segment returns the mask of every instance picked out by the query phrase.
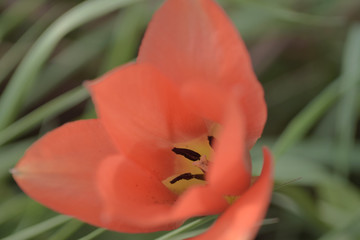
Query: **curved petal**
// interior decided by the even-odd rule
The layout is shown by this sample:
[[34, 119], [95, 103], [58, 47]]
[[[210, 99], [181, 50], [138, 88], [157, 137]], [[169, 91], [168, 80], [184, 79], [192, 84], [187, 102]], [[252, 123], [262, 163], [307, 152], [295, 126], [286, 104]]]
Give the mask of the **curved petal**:
[[[104, 226], [102, 222], [101, 215], [102, 208], [100, 197], [95, 185], [97, 168], [102, 160], [106, 157], [117, 153], [108, 136], [98, 120], [81, 120], [64, 125], [47, 134], [31, 146], [27, 151], [24, 156], [12, 171], [14, 178], [23, 191], [31, 197], [41, 203], [55, 210], [64, 214], [73, 216], [86, 222], [99, 226]], [[118, 227], [135, 231], [140, 229], [125, 223], [118, 222]]]
[[250, 186], [251, 178], [251, 163], [245, 143], [245, 130], [244, 117], [240, 111], [236, 101], [232, 101], [229, 105], [220, 134], [216, 142], [213, 160], [210, 165], [207, 175], [207, 179], [210, 185], [220, 193], [223, 195], [237, 196], [239, 195]]
[[207, 232], [191, 239], [194, 240], [215, 240], [219, 239], [226, 240], [232, 240], [236, 239], [241, 240], [249, 240], [254, 238], [256, 233], [260, 226], [270, 200], [273, 182], [272, 173], [272, 158], [269, 150], [265, 148], [263, 149], [264, 155], [264, 166], [261, 175], [251, 188], [246, 192], [230, 207], [226, 211], [215, 223]]
[[249, 124], [251, 128], [247, 129], [251, 138], [251, 146], [260, 136], [266, 120], [266, 108], [262, 88], [253, 72], [249, 55], [243, 42], [231, 22], [220, 7], [213, 0], [168, 0], [154, 15], [152, 20], [148, 27], [140, 49], [137, 63], [150, 63], [171, 79], [179, 83], [186, 81], [206, 81], [231, 87], [234, 84], [239, 84], [244, 93], [243, 99], [244, 105], [244, 112], [249, 120]]
[[[146, 31], [139, 53], [138, 62], [147, 62], [152, 64], [176, 81], [196, 80], [194, 79], [202, 80], [233, 83], [240, 81], [249, 81], [249, 78], [255, 81], [249, 56], [245, 46], [233, 25], [220, 7], [211, 0], [167, 0], [164, 4], [154, 15]], [[234, 73], [242, 73], [234, 77]]]
[[203, 186], [196, 186], [191, 188], [182, 195], [174, 206], [171, 212], [171, 218], [175, 219], [187, 219], [192, 217], [218, 214], [224, 211], [228, 205], [228, 204], [223, 196], [217, 192], [211, 187], [208, 185]]
[[[190, 111], [188, 106], [184, 105], [181, 100], [175, 84], [168, 80], [157, 70], [146, 64], [131, 64], [116, 69], [107, 74], [94, 83], [89, 84], [90, 89], [100, 118], [108, 132], [112, 137], [117, 146], [131, 159], [137, 160], [140, 164], [150, 169], [157, 168], [157, 174], [161, 178], [165, 178], [172, 170], [173, 166], [171, 161], [164, 161], [168, 157], [156, 150], [165, 149], [171, 149], [172, 144], [177, 141], [181, 142], [194, 137], [200, 135], [206, 131], [204, 120]], [[144, 159], [143, 152], [147, 152], [148, 156]]]
[[[119, 157], [110, 157], [101, 164], [97, 175], [98, 181], [97, 186], [102, 197], [104, 208], [104, 213], [103, 218], [109, 226], [119, 221], [132, 222], [142, 227], [142, 221], [146, 221], [159, 214], [166, 214], [170, 209], [172, 205], [176, 200], [177, 196], [171, 192], [155, 177], [151, 173], [140, 167], [135, 163]], [[145, 232], [168, 230], [178, 227], [179, 223], [169, 223], [171, 222], [160, 225], [150, 226], [144, 229]]]
[[247, 96], [247, 92], [243, 90], [240, 84], [234, 84], [231, 88], [219, 86], [213, 83], [197, 82], [190, 82], [183, 85], [181, 92], [185, 104], [191, 105], [193, 111], [208, 119], [219, 123], [224, 121], [225, 112], [229, 103], [230, 102], [235, 101], [239, 110], [241, 109], [243, 118], [246, 143], [247, 148], [251, 149], [262, 132], [262, 127], [260, 127], [259, 123], [266, 119], [266, 108], [262, 111], [256, 104], [252, 106], [248, 101]]
[[196, 216], [216, 214], [223, 211], [228, 205], [222, 196], [212, 192], [208, 187], [204, 186], [195, 187], [190, 189], [179, 198], [165, 187], [161, 182], [148, 171], [140, 167], [135, 163], [122, 158], [110, 157], [101, 165], [98, 175], [98, 188], [101, 193], [103, 201], [106, 222], [110, 225], [115, 222], [120, 221], [125, 221], [143, 228], [147, 232], [153, 231], [168, 230], [178, 227], [187, 219]]
[[189, 105], [191, 104], [192, 110], [197, 113], [201, 116], [207, 119], [218, 123], [222, 122], [225, 114], [227, 104], [233, 91], [227, 91], [216, 84], [203, 82], [190, 82], [182, 85], [181, 93], [185, 103]]

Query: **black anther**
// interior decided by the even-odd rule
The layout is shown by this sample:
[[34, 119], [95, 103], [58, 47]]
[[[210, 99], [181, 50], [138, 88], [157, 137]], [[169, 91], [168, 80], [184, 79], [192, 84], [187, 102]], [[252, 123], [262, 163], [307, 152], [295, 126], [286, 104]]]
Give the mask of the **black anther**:
[[172, 151], [177, 154], [181, 155], [188, 159], [192, 161], [195, 161], [200, 160], [201, 155], [198, 153], [189, 149], [183, 148], [173, 148]]
[[186, 173], [182, 174], [176, 177], [172, 180], [169, 182], [172, 184], [176, 183], [178, 181], [183, 180], [181, 179], [187, 180], [196, 179], [201, 180], [205, 180], [205, 175], [203, 174], [195, 174], [189, 173]]

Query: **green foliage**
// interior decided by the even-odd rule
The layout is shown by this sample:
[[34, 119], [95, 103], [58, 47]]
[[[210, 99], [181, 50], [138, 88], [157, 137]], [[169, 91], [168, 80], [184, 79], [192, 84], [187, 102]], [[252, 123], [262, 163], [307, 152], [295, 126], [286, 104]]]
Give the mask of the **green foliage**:
[[[310, 0], [219, 0], [236, 25], [250, 50], [255, 70], [264, 87], [269, 110], [269, 119], [262, 140], [253, 148], [254, 172], [258, 172], [261, 165], [261, 147], [264, 143], [271, 148], [276, 158], [275, 187], [271, 206], [257, 239], [261, 240], [314, 239], [326, 240], [339, 239], [360, 239], [360, 133], [359, 129], [360, 97], [360, 23], [360, 1]], [[74, 219], [56, 214], [31, 200], [18, 189], [12, 180], [9, 171], [21, 157], [28, 146], [44, 133], [68, 121], [95, 116], [94, 107], [88, 99], [88, 93], [82, 86], [83, 81], [95, 78], [114, 67], [135, 59], [142, 35], [151, 16], [161, 1], [107, 0], [71, 1], [22, 0], [22, 1], [0, 1], [0, 190], [0, 239], [48, 239], [52, 240], [71, 239], [183, 239], [200, 233], [210, 226], [216, 217], [192, 219], [176, 231], [145, 234], [124, 234], [98, 229]]]

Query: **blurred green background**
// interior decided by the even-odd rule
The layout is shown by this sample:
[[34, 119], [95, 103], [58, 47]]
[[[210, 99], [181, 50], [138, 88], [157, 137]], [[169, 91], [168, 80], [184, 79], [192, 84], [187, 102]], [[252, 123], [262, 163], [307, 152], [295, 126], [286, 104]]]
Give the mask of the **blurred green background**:
[[[254, 162], [254, 173], [258, 172], [261, 164], [261, 145], [269, 145], [276, 158], [275, 187], [267, 218], [256, 239], [271, 240], [307, 239], [332, 240], [360, 240], [360, 132], [360, 0], [218, 0], [219, 4], [223, 7], [241, 33], [251, 54], [255, 71], [264, 88], [269, 111], [268, 120], [263, 136], [252, 151]], [[150, 0], [92, 0], [82, 1], [60, 0], [0, 0], [0, 238], [8, 240], [25, 239], [154, 239], [166, 233], [142, 234], [130, 235], [105, 231], [55, 213], [36, 203], [23, 194], [11, 178], [9, 171], [20, 158], [28, 146], [46, 132], [68, 121], [95, 117], [94, 109], [87, 93], [81, 85], [84, 80], [93, 79], [114, 67], [135, 59], [140, 42], [150, 18], [162, 1]], [[202, 230], [212, 223], [191, 221], [187, 228], [172, 237], [168, 235], [160, 239], [182, 239], [181, 232]]]

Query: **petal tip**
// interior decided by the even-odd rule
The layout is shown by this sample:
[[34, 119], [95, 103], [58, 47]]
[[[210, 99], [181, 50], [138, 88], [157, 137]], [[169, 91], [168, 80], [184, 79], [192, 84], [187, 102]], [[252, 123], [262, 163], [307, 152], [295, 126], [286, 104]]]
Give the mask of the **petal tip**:
[[9, 170], [9, 173], [13, 175], [13, 176], [17, 176], [20, 175], [21, 172], [17, 169], [15, 168], [13, 168]]
[[94, 79], [96, 80], [87, 80], [83, 82], [83, 85], [87, 90], [90, 94], [93, 94], [94, 90], [94, 86], [99, 82], [99, 79]]

